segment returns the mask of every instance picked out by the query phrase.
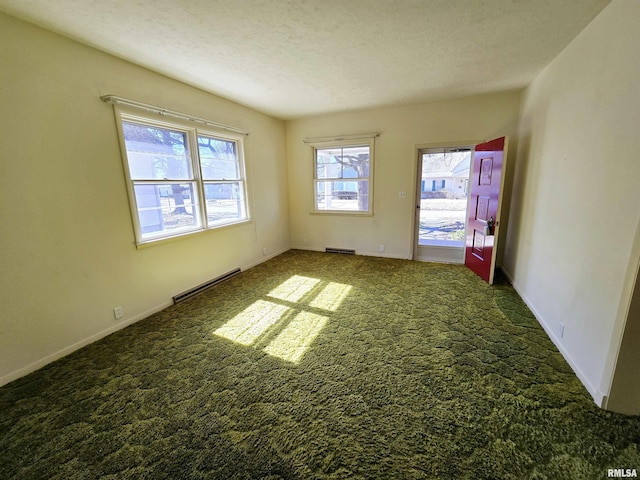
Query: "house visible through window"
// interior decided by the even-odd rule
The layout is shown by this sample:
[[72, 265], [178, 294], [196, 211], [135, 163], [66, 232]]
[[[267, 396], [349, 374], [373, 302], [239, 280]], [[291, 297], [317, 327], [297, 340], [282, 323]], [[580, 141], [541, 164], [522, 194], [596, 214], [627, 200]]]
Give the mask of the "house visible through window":
[[320, 212], [337, 212], [370, 213], [372, 202], [372, 160], [373, 140], [365, 140], [362, 144], [340, 145], [317, 145], [314, 149], [314, 186], [315, 198], [314, 210]]
[[242, 142], [242, 137], [231, 134], [198, 130], [121, 113], [121, 130], [131, 206], [138, 244], [244, 221], [248, 219], [246, 200]]

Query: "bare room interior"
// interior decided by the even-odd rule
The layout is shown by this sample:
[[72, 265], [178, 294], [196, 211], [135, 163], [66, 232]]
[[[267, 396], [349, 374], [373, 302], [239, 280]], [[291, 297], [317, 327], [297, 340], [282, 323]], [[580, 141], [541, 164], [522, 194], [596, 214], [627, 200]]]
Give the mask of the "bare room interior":
[[[0, 476], [9, 478], [451, 478], [606, 478], [608, 471], [629, 476], [640, 469], [640, 289], [640, 161], [640, 63], [636, 62], [640, 3], [635, 0], [330, 1], [172, 1], [0, 0], [1, 201], [0, 360]], [[499, 208], [484, 232], [493, 243], [490, 285], [467, 267], [474, 161], [483, 144], [505, 137]]]

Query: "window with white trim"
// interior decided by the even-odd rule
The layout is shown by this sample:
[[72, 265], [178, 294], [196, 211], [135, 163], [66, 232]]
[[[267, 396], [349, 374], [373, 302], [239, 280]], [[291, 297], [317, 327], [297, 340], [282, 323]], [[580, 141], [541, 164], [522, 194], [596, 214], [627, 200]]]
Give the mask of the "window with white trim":
[[346, 143], [342, 142], [327, 144], [314, 144], [314, 212], [372, 213], [373, 138]]
[[201, 130], [176, 123], [161, 122], [150, 118], [119, 112], [121, 140], [136, 239], [140, 244], [246, 221], [249, 217], [246, 199], [246, 184], [243, 151], [243, 135], [206, 129]]

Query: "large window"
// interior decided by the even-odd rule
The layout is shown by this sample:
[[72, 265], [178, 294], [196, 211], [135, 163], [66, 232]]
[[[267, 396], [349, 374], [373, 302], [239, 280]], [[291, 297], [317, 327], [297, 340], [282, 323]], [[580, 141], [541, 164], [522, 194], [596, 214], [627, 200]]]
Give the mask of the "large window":
[[315, 200], [314, 211], [322, 212], [372, 213], [372, 172], [373, 140], [365, 140], [362, 144], [356, 143], [345, 145], [314, 145], [314, 186]]
[[248, 220], [244, 169], [242, 136], [238, 135], [201, 130], [120, 113], [122, 141], [136, 240], [140, 244]]

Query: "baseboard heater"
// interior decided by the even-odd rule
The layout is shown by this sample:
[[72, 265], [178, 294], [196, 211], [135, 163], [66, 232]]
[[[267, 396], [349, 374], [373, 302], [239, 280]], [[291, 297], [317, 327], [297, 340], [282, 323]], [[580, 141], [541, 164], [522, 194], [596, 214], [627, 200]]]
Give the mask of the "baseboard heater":
[[173, 297], [174, 304], [177, 304], [202, 292], [207, 289], [219, 284], [241, 273], [241, 268], [237, 268], [233, 270], [222, 275], [197, 286], [192, 288]]
[[355, 255], [355, 250], [351, 249], [336, 248], [326, 247], [325, 250], [326, 253], [333, 253], [349, 255]]

